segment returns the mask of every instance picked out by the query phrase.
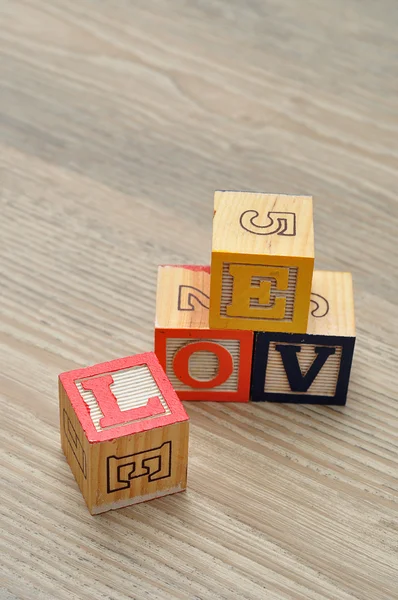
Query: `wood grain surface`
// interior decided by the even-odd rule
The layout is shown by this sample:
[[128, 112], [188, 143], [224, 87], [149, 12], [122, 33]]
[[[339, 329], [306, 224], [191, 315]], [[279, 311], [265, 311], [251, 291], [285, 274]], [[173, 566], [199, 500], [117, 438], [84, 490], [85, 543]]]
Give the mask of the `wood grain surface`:
[[[1, 599], [150, 599], [393, 600], [398, 590], [398, 421], [397, 366], [398, 316], [397, 195], [398, 73], [396, 56], [398, 7], [396, 0], [190, 0], [1, 0], [1, 148], [1, 487]], [[214, 189], [236, 189], [314, 195], [316, 268], [353, 272], [358, 336], [348, 403], [345, 408], [253, 404], [243, 405], [185, 403], [191, 419], [189, 491], [97, 517], [90, 516], [59, 446], [57, 373], [152, 349], [158, 263], [209, 264]]]

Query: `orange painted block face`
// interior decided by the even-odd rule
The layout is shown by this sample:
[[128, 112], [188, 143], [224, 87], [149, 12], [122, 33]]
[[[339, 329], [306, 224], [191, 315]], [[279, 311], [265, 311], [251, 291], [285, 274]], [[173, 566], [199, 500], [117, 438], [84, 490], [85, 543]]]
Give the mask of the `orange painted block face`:
[[312, 198], [308, 196], [292, 196], [245, 192], [215, 192], [209, 321], [211, 328], [305, 333], [307, 327], [314, 259]]
[[210, 278], [210, 267], [178, 266], [159, 266], [156, 311], [155, 342], [155, 351], [175, 390], [181, 400], [199, 400], [237, 402], [245, 402], [249, 401], [253, 340], [253, 333], [248, 331], [210, 330], [208, 322]]
[[94, 514], [140, 502], [186, 489], [186, 479], [188, 443], [188, 416], [153, 352], [117, 360], [61, 374], [59, 378], [61, 433], [62, 448], [90, 510]]

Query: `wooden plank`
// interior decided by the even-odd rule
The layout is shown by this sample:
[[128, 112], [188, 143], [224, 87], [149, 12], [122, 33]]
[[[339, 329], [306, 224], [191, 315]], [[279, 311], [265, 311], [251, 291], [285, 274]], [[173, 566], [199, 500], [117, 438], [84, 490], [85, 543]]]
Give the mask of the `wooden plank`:
[[[1, 91], [0, 95], [1, 245], [1, 469], [2, 591], [4, 598], [56, 600], [125, 600], [129, 596], [152, 600], [178, 598], [257, 600], [392, 600], [398, 588], [397, 539], [397, 363], [398, 359], [397, 150], [396, 0], [243, 2], [239, 0], [210, 2], [78, 0], [15, 0], [0, 3]], [[258, 403], [184, 403], [191, 419], [188, 491], [91, 518], [59, 445], [59, 416], [56, 385], [58, 373], [152, 349], [158, 264], [210, 264], [214, 189], [260, 190], [313, 196], [317, 269], [353, 272], [357, 339], [347, 406], [337, 407]]]

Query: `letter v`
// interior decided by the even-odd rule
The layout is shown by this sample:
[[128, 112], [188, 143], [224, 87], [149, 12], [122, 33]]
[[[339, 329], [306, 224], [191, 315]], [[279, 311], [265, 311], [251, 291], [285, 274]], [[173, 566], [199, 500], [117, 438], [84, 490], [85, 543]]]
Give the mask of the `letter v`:
[[315, 348], [316, 357], [306, 373], [302, 374], [298, 360], [297, 353], [301, 351], [301, 347], [297, 345], [292, 345], [276, 344], [275, 349], [280, 353], [291, 390], [295, 392], [307, 392], [327, 360], [329, 356], [335, 354], [335, 348], [319, 346]]

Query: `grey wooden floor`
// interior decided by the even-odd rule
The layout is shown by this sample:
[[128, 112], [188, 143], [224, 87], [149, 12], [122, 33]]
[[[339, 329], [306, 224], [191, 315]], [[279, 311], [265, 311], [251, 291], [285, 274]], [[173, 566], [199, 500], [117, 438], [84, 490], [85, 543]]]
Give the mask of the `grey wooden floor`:
[[[119, 0], [0, 0], [1, 238], [1, 499], [3, 598], [75, 599], [176, 598], [209, 599], [392, 600], [398, 589], [398, 526], [397, 261], [398, 7], [396, 0], [201, 0]], [[62, 371], [152, 349], [157, 264], [162, 263], [210, 263], [213, 190], [217, 188], [308, 193], [315, 196], [316, 267], [354, 272], [358, 341], [347, 408], [265, 405], [185, 404], [191, 418], [189, 492], [94, 518], [90, 516], [59, 448], [57, 376]]]

